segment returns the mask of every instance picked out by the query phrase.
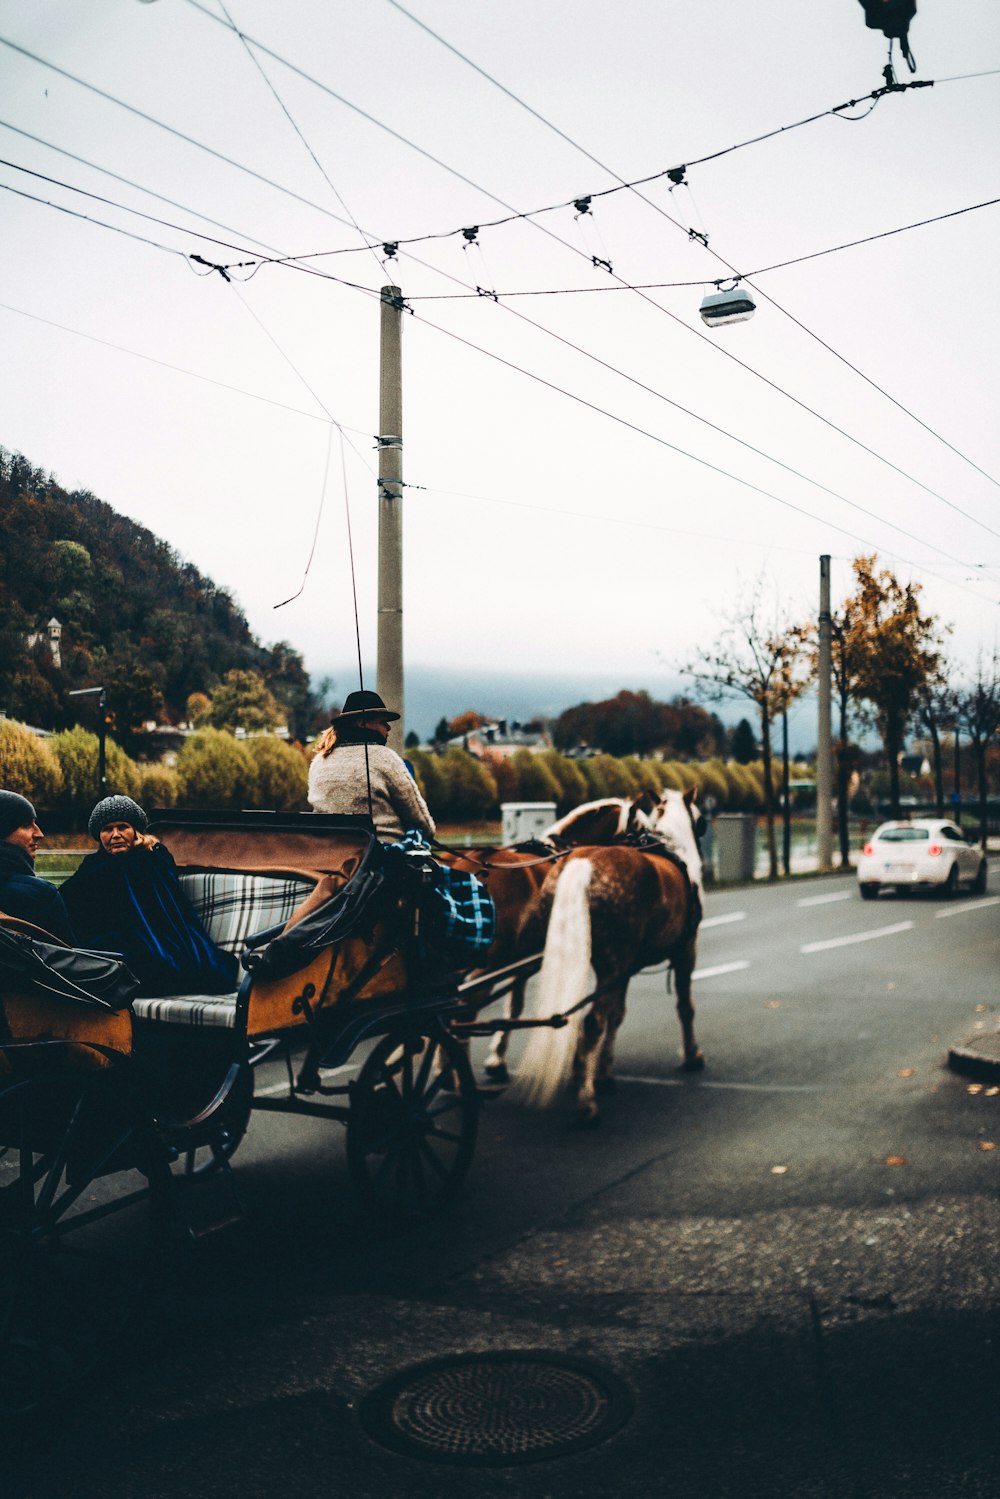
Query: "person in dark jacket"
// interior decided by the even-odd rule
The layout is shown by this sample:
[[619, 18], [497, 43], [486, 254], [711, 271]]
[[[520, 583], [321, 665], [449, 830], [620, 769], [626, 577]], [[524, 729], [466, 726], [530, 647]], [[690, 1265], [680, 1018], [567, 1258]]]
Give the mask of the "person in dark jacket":
[[71, 946], [76, 945], [76, 939], [67, 909], [57, 888], [35, 874], [34, 867], [38, 846], [44, 837], [31, 802], [11, 790], [0, 790], [0, 912], [31, 923]]
[[144, 810], [132, 799], [118, 794], [101, 800], [91, 814], [87, 828], [100, 848], [86, 857], [62, 888], [63, 897], [80, 940], [91, 947], [120, 953], [139, 982], [139, 994], [149, 996], [188, 993], [226, 993], [238, 987], [238, 967], [235, 957], [218, 949], [202, 926], [181, 887], [172, 855], [160, 841], [146, 832], [148, 822]]

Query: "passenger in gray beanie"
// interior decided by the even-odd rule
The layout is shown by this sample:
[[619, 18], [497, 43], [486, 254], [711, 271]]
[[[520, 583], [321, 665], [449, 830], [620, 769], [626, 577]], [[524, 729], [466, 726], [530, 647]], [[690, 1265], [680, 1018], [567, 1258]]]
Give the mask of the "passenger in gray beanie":
[[59, 892], [55, 886], [35, 875], [34, 864], [39, 844], [45, 836], [38, 824], [34, 807], [28, 799], [13, 791], [0, 790], [0, 912], [30, 923], [71, 946], [76, 942], [69, 915]]

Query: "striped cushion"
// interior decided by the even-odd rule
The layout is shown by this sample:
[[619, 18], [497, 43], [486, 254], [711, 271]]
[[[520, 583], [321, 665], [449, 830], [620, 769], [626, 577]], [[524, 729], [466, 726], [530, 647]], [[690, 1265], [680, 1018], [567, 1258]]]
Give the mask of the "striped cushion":
[[176, 1024], [234, 1028], [237, 996], [234, 992], [228, 995], [191, 995], [151, 998], [138, 997], [133, 1002], [132, 1008], [135, 1016], [142, 1020]]
[[236, 956], [240, 956], [248, 936], [276, 925], [285, 923], [314, 887], [308, 879], [229, 872], [180, 873], [181, 884], [200, 920], [218, 947]]

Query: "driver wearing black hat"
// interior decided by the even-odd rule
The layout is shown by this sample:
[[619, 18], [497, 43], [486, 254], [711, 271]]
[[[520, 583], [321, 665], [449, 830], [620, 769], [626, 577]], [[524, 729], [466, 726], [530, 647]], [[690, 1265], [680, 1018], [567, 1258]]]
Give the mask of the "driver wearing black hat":
[[317, 742], [309, 772], [308, 799], [313, 810], [347, 815], [372, 815], [377, 836], [384, 841], [398, 841], [409, 829], [418, 829], [429, 839], [436, 833], [433, 818], [414, 780], [400, 756], [386, 744], [390, 726], [401, 715], [387, 708], [378, 693], [365, 690], [351, 692], [329, 728]]

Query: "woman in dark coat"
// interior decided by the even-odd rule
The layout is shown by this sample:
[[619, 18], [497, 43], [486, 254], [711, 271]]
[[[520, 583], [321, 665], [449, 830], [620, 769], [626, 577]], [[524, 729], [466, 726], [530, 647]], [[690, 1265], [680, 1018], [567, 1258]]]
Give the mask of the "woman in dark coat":
[[150, 996], [185, 993], [225, 993], [238, 987], [237, 959], [219, 949], [204, 930], [181, 887], [172, 856], [162, 843], [145, 832], [148, 824], [144, 810], [129, 797], [111, 795], [97, 804], [89, 819], [88, 830], [100, 846], [60, 888], [81, 945], [120, 953], [140, 983], [139, 994]]

